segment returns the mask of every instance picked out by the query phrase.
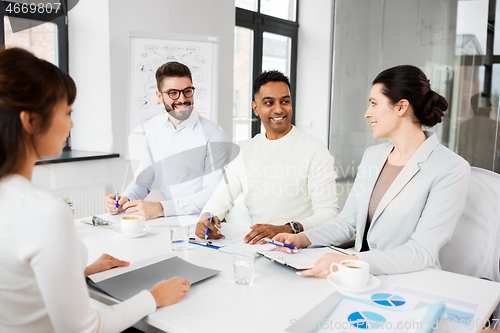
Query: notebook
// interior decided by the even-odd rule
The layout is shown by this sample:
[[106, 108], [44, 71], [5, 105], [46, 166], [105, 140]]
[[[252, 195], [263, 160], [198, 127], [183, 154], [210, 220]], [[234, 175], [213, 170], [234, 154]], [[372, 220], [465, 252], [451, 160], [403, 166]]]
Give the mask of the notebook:
[[87, 283], [100, 291], [121, 301], [128, 299], [143, 290], [147, 290], [153, 287], [155, 284], [164, 279], [168, 279], [177, 276], [188, 280], [193, 284], [205, 280], [219, 273], [220, 271], [199, 266], [190, 263], [178, 257], [173, 257], [168, 259], [145, 266], [132, 271], [111, 277], [103, 280], [95, 279], [91, 276], [87, 278]]

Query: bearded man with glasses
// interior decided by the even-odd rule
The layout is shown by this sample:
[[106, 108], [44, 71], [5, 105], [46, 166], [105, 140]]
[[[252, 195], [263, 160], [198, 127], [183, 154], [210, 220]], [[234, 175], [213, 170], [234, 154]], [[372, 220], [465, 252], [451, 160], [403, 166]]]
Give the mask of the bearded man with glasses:
[[[116, 207], [115, 194], [109, 195], [105, 198], [107, 211], [112, 215], [122, 211], [133, 214], [145, 216], [146, 219], [153, 219], [157, 217], [198, 214], [211, 196], [222, 177], [221, 168], [228, 163], [229, 145], [224, 131], [217, 125], [207, 119], [200, 116], [194, 107], [194, 96], [195, 88], [192, 83], [191, 70], [186, 66], [178, 62], [169, 62], [157, 68], [156, 77], [158, 90], [156, 94], [159, 100], [165, 107], [168, 117], [150, 127], [145, 133], [139, 168], [135, 173], [134, 179], [122, 195], [118, 197], [118, 208]], [[155, 179], [165, 200], [157, 203], [143, 200], [149, 193]]]

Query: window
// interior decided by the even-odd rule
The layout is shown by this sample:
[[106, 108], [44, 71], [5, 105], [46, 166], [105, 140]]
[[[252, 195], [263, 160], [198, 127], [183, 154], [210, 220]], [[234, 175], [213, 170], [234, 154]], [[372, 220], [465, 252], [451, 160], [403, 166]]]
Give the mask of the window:
[[[58, 0], [43, 2], [31, 0], [26, 2], [14, 1], [2, 1], [0, 13], [1, 26], [0, 37], [0, 45], [4, 45], [7, 47], [12, 47], [16, 46], [29, 50], [37, 56], [54, 64], [66, 72], [68, 72], [68, 57], [67, 0]], [[70, 141], [68, 137], [68, 143], [64, 150], [70, 150]], [[58, 16], [58, 12], [63, 14]]]
[[[260, 120], [252, 113], [251, 104], [253, 99], [252, 90], [252, 84], [255, 78], [264, 70], [277, 70], [281, 71], [290, 78], [292, 99], [295, 100], [295, 84], [296, 74], [298, 29], [297, 18], [297, 10], [298, 0], [236, 0], [236, 14], [234, 68], [234, 94], [238, 99], [234, 102], [233, 117], [233, 141], [237, 142], [251, 138], [262, 131]], [[295, 120], [295, 113], [291, 120], [293, 124]]]
[[[0, 40], [0, 44], [8, 47], [17, 46], [30, 50], [34, 54], [55, 64], [65, 71], [68, 72], [68, 42], [67, 19], [67, 9], [66, 0], [57, 0], [50, 3], [47, 2], [44, 7], [40, 7], [32, 0], [27, 3], [21, 3], [17, 1], [3, 1], [6, 10], [0, 13], [3, 22]], [[58, 17], [56, 11], [63, 14]], [[58, 4], [61, 6], [51, 6]]]
[[[4, 25], [5, 45], [10, 47], [17, 46], [31, 51], [39, 57], [57, 65], [59, 61], [57, 51], [57, 25], [51, 22], [44, 22], [12, 17], [4, 17]], [[11, 25], [26, 28], [14, 33]]]
[[297, 0], [236, 0], [235, 3], [237, 8], [245, 9], [250, 11], [259, 12], [266, 15], [286, 20], [296, 21], [297, 17], [296, 13], [297, 11]]

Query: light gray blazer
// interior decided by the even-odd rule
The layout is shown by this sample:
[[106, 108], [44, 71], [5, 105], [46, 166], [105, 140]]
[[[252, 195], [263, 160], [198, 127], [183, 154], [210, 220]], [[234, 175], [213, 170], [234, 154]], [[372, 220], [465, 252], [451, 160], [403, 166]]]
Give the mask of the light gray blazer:
[[[426, 267], [441, 268], [438, 259], [439, 250], [451, 237], [464, 207], [470, 174], [470, 166], [464, 159], [439, 143], [435, 133], [425, 132], [427, 139], [419, 148], [401, 171], [382, 198], [374, 214], [367, 236], [370, 251], [357, 253], [358, 258], [369, 263], [372, 274], [394, 274], [420, 270]], [[304, 232], [313, 245], [341, 244], [356, 234], [355, 250], [360, 251], [367, 219], [369, 202], [375, 184], [393, 146], [392, 142], [369, 147], [365, 152], [354, 183], [344, 208], [338, 216], [322, 225]]]

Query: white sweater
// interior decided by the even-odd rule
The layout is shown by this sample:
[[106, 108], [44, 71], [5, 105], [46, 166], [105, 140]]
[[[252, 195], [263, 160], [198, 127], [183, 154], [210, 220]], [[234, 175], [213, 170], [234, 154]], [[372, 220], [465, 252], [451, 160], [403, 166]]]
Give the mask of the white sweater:
[[100, 310], [95, 310], [90, 307], [89, 297], [84, 275], [87, 259], [87, 252], [83, 243], [78, 237], [70, 210], [66, 204], [51, 195], [36, 188], [24, 177], [17, 175], [8, 175], [0, 181], [0, 292], [0, 332], [119, 332], [156, 310], [155, 300], [149, 291], [143, 291], [125, 302]]
[[311, 135], [293, 126], [288, 134], [277, 140], [268, 140], [264, 134], [259, 134], [253, 138], [242, 143], [240, 153], [236, 159], [229, 164], [226, 170], [226, 174], [229, 186], [222, 180], [216, 191], [203, 209], [202, 213], [209, 212], [222, 219], [234, 205], [234, 201], [242, 191], [245, 197], [244, 201], [250, 213], [252, 224], [265, 223], [276, 225], [282, 225], [290, 221], [299, 221], [306, 230], [322, 224], [337, 215], [339, 210], [337, 203], [336, 187], [335, 182], [334, 160], [323, 143]]

